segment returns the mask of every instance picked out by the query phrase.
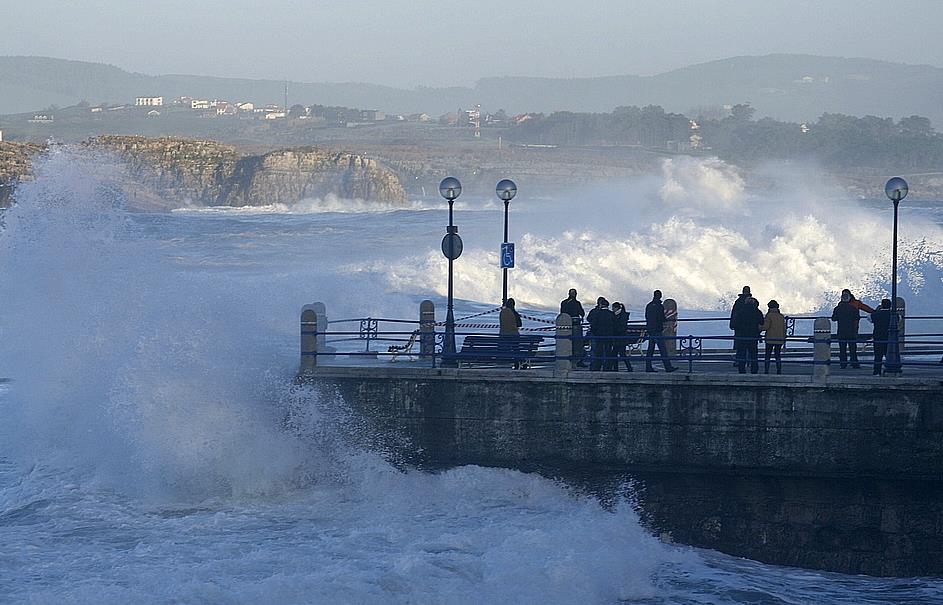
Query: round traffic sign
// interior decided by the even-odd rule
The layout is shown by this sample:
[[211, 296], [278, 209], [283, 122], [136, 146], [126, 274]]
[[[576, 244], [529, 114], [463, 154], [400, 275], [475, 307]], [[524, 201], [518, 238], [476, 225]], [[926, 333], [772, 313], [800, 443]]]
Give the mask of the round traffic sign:
[[445, 257], [451, 260], [455, 260], [461, 256], [463, 249], [463, 243], [461, 237], [456, 233], [451, 233], [444, 236], [441, 246], [443, 254]]

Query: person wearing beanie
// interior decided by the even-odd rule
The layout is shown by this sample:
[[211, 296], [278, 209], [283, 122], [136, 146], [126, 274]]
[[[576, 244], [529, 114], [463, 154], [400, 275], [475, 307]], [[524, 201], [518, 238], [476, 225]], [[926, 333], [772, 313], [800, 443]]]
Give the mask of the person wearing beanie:
[[853, 302], [854, 298], [849, 289], [843, 289], [840, 301], [833, 311], [831, 319], [837, 323], [837, 335], [839, 343], [839, 352], [840, 368], [845, 369], [848, 364], [849, 353], [852, 368], [860, 368], [857, 353], [858, 327], [860, 319], [859, 308]]
[[765, 373], [769, 374], [771, 360], [771, 356], [775, 356], [776, 364], [776, 374], [782, 374], [781, 352], [786, 340], [786, 324], [785, 319], [780, 310], [777, 300], [770, 300], [768, 304], [768, 311], [764, 319], [761, 331], [765, 332]]

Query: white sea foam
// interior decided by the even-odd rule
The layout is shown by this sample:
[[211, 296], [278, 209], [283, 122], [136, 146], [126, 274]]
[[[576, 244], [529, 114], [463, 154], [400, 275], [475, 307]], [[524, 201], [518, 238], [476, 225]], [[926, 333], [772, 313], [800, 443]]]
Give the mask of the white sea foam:
[[[181, 243], [175, 231], [163, 242], [121, 210], [92, 174], [96, 158], [61, 150], [36, 163], [36, 181], [21, 186], [0, 238], [0, 283], [9, 284], [0, 316], [0, 365], [13, 381], [0, 397], [0, 531], [5, 548], [0, 565], [0, 602], [186, 602], [279, 603], [420, 602], [477, 603], [612, 602], [655, 595], [651, 578], [660, 563], [680, 557], [647, 533], [627, 503], [610, 510], [554, 481], [513, 471], [468, 467], [432, 474], [395, 466], [392, 445], [406, 448], [397, 435], [379, 435], [329, 390], [291, 389], [289, 383], [295, 352], [286, 364], [281, 343], [273, 343], [271, 324], [284, 315], [267, 271], [205, 268], [167, 253]], [[337, 282], [321, 275], [320, 288]]]
[[[532, 206], [513, 215], [513, 225], [525, 225], [527, 229], [517, 240], [517, 267], [511, 271], [511, 296], [524, 304], [554, 307], [571, 287], [579, 288], [585, 301], [600, 295], [627, 302], [629, 308], [643, 307], [656, 287], [679, 302], [681, 309], [718, 310], [726, 307], [746, 283], [764, 301], [775, 297], [787, 314], [817, 311], [834, 303], [842, 288], [851, 288], [860, 298], [875, 300], [888, 295], [890, 257], [889, 216], [864, 208], [858, 202], [834, 200], [829, 189], [822, 198], [784, 182], [778, 183], [777, 193], [763, 196], [749, 192], [735, 168], [715, 159], [665, 160], [661, 179], [644, 179], [627, 189], [582, 192], [579, 214], [573, 214], [574, 204]], [[923, 300], [937, 300], [941, 289], [943, 230], [932, 221], [910, 214], [901, 233], [901, 291], [904, 296], [920, 295]], [[465, 236], [465, 253], [456, 263], [455, 288], [458, 297], [499, 301], [501, 289], [497, 244], [483, 247], [473, 233]], [[369, 269], [386, 275], [393, 290], [433, 289], [444, 296], [447, 266], [437, 249], [406, 258], [377, 260]]]

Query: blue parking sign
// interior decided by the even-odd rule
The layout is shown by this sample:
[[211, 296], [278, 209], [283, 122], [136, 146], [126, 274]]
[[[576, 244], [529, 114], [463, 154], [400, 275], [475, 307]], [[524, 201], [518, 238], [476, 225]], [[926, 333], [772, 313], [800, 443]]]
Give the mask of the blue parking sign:
[[501, 248], [501, 269], [514, 268], [515, 264], [515, 243], [502, 243]]

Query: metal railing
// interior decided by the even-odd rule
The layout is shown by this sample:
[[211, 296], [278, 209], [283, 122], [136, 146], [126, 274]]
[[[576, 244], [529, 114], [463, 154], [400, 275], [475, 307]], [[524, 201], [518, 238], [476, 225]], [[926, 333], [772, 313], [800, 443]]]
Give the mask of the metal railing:
[[[647, 349], [653, 347], [652, 341], [659, 339], [670, 348], [669, 363], [689, 372], [741, 371], [736, 349], [744, 362], [744, 371], [766, 370], [764, 338], [738, 337], [728, 334], [707, 333], [689, 328], [712, 322], [727, 326], [728, 317], [713, 317], [677, 319], [678, 333], [653, 338], [617, 336], [596, 337], [590, 334], [561, 334], [556, 322], [534, 313], [520, 313], [526, 324], [520, 329], [524, 339], [499, 335], [499, 324], [485, 317], [500, 310], [492, 309], [456, 320], [457, 353], [449, 359], [468, 365], [505, 367], [520, 366], [538, 368], [556, 365], [557, 361], [567, 361], [576, 366], [588, 365], [611, 371], [626, 361], [648, 365]], [[352, 359], [388, 357], [395, 361], [404, 357], [433, 368], [442, 362], [443, 321], [423, 326], [419, 320], [365, 317], [325, 321], [323, 333], [312, 332], [312, 323], [303, 324], [303, 332], [324, 338], [318, 350], [302, 352], [307, 357], [345, 356]], [[819, 339], [819, 344], [828, 346], [829, 354], [825, 361], [816, 361], [814, 353], [815, 337], [811, 323], [826, 316], [787, 316], [787, 332], [781, 348], [779, 364], [771, 354], [770, 368], [813, 367], [819, 365], [840, 366], [837, 354], [841, 344], [852, 345], [862, 355], [854, 362], [849, 354], [848, 365], [872, 366], [874, 360], [874, 345], [888, 345], [890, 341], [876, 341], [864, 335], [852, 340], [841, 340], [834, 334]], [[909, 327], [918, 322], [938, 322], [937, 330], [922, 333], [911, 330], [901, 337], [901, 365], [925, 371], [932, 369], [943, 373], [943, 316], [906, 316]], [[583, 347], [561, 356], [557, 344], [561, 339]], [[651, 359], [652, 364], [662, 365], [662, 358], [656, 349]], [[645, 322], [631, 321], [627, 324], [637, 330]], [[476, 337], [467, 341], [478, 343], [478, 347], [465, 345], [468, 336]], [[387, 344], [386, 350], [377, 350], [377, 343]], [[430, 339], [422, 340], [423, 327]], [[363, 343], [361, 348], [348, 343]]]

